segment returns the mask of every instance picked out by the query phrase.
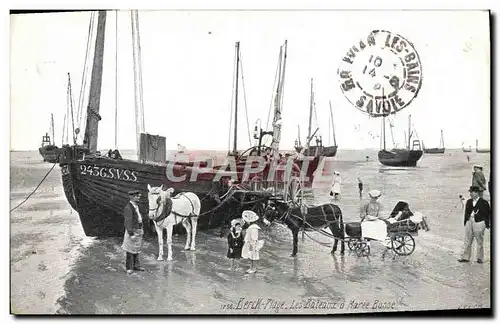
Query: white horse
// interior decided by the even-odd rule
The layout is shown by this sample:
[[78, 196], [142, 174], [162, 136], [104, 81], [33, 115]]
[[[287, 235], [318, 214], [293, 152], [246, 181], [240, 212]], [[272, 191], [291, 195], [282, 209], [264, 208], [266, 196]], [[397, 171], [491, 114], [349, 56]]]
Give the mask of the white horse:
[[164, 191], [163, 186], [157, 187], [151, 187], [148, 183], [149, 218], [153, 220], [158, 237], [159, 251], [158, 261], [163, 260], [163, 229], [167, 230], [167, 261], [172, 261], [172, 240], [173, 226], [181, 222], [187, 233], [185, 249], [195, 251], [195, 241], [198, 217], [200, 213], [201, 203], [197, 195], [191, 192], [180, 193], [171, 199], [171, 195], [174, 190], [170, 188]]

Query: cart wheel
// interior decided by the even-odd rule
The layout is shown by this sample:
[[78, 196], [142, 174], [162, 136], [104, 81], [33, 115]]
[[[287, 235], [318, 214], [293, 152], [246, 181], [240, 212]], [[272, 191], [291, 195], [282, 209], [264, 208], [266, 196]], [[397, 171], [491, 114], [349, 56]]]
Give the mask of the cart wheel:
[[349, 241], [348, 239], [348, 247], [350, 251], [353, 251], [355, 249], [355, 245], [357, 244], [355, 240], [350, 239]]
[[367, 256], [371, 255], [370, 254], [370, 246], [365, 242], [361, 242], [356, 245], [356, 253], [358, 257]]
[[391, 242], [393, 251], [397, 254], [403, 256], [407, 256], [412, 254], [415, 249], [415, 242], [413, 236], [408, 233], [397, 233], [392, 237]]
[[297, 206], [301, 206], [302, 204], [302, 186], [300, 181], [297, 177], [293, 177], [290, 182], [288, 186], [286, 200], [291, 200], [293, 204]]

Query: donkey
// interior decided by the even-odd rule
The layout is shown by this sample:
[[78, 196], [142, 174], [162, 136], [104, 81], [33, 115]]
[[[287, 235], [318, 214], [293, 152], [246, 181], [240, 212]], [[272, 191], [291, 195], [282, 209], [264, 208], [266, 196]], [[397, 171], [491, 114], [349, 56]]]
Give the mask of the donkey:
[[335, 239], [331, 253], [336, 252], [339, 239], [341, 243], [341, 256], [345, 251], [345, 244], [344, 240], [345, 236], [342, 212], [340, 208], [336, 205], [327, 203], [319, 206], [307, 207], [307, 211], [304, 215], [300, 207], [290, 206], [286, 202], [270, 201], [270, 205], [263, 216], [268, 222], [278, 221], [282, 222], [292, 231], [293, 239], [293, 248], [292, 257], [296, 256], [297, 252], [298, 235], [301, 228], [310, 229], [317, 229], [329, 227]]
[[172, 261], [172, 242], [173, 226], [177, 224], [182, 223], [187, 233], [185, 249], [195, 251], [195, 242], [197, 227], [197, 223], [201, 207], [201, 202], [197, 195], [191, 192], [181, 193], [170, 199], [170, 197], [174, 190], [170, 188], [165, 191], [163, 186], [157, 187], [151, 187], [148, 183], [149, 218], [154, 222], [158, 238], [159, 250], [159, 255], [157, 259], [159, 261], [163, 260], [163, 229], [167, 230], [167, 261]]

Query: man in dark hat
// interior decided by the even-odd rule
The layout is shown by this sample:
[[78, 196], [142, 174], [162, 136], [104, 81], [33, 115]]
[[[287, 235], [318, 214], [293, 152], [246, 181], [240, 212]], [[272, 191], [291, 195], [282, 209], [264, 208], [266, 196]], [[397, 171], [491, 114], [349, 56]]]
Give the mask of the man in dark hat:
[[130, 199], [129, 203], [124, 207], [125, 231], [122, 247], [126, 252], [126, 269], [128, 274], [132, 274], [133, 270], [142, 271], [146, 270], [139, 263], [139, 254], [142, 247], [142, 239], [144, 233], [142, 223], [142, 216], [140, 213], [138, 205], [141, 196], [139, 190], [132, 190], [128, 192]]
[[482, 199], [483, 197], [483, 192], [487, 189], [486, 186], [486, 180], [484, 175], [482, 171], [483, 170], [482, 166], [478, 165], [474, 165], [473, 170], [472, 182], [471, 186], [477, 186], [479, 189], [479, 195]]
[[484, 255], [483, 238], [485, 229], [491, 227], [490, 218], [491, 212], [489, 203], [484, 199], [479, 196], [480, 188], [476, 186], [471, 186], [469, 190], [471, 198], [466, 201], [465, 208], [464, 222], [465, 230], [465, 235], [464, 246], [462, 256], [458, 261], [461, 262], [469, 262], [471, 255], [471, 249], [474, 237], [476, 239], [477, 249], [477, 263], [483, 263], [484, 259]]

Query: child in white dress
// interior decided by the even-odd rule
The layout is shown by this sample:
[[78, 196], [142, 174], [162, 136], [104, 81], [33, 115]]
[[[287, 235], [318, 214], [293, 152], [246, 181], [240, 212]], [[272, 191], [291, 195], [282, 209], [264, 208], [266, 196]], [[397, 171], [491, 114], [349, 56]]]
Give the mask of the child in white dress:
[[249, 270], [247, 270], [247, 273], [256, 273], [256, 261], [260, 260], [259, 251], [263, 247], [264, 241], [259, 239], [259, 231], [262, 229], [255, 223], [260, 217], [254, 212], [250, 210], [245, 210], [242, 214], [242, 219], [249, 225], [246, 231], [243, 248], [241, 253], [242, 258], [251, 260], [251, 265]]

